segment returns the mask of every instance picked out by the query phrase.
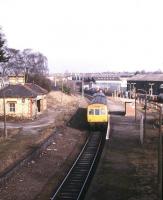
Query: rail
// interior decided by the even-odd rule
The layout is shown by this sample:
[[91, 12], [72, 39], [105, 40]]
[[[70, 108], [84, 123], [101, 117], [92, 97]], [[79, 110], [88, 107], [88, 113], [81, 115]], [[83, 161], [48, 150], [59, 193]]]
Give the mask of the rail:
[[78, 157], [70, 170], [52, 197], [51, 200], [58, 200], [60, 199], [65, 200], [63, 199], [69, 200], [67, 199], [76, 200], [83, 199], [83, 195], [84, 195], [88, 184], [92, 176], [93, 170], [95, 168], [99, 153], [102, 147], [103, 136], [101, 132], [93, 132], [90, 137], [87, 141], [79, 156]]

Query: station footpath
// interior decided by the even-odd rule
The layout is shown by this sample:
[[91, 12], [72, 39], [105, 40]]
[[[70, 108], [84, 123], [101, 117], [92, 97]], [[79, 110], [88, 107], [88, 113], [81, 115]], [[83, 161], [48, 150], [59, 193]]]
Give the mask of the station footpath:
[[135, 101], [134, 99], [122, 98], [118, 98], [120, 97], [116, 98], [110, 97], [108, 99], [109, 109], [112, 111], [124, 111], [126, 116], [135, 116]]

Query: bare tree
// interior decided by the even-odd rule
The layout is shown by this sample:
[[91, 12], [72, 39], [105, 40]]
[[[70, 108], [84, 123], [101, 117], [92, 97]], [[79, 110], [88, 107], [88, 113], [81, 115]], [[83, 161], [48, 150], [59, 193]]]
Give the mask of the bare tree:
[[29, 73], [31, 74], [35, 74], [44, 75], [44, 76], [48, 74], [48, 64], [47, 59], [42, 53], [38, 52], [34, 52], [30, 49], [26, 49], [22, 51], [24, 62], [26, 66], [24, 67], [28, 68]]
[[10, 56], [10, 60], [9, 58], [8, 62], [2, 64], [1, 67], [4, 75], [5, 74], [9, 75], [13, 74], [16, 75], [20, 74], [24, 74], [27, 72], [30, 74], [37, 74], [42, 75], [44, 76], [48, 74], [48, 66], [47, 59], [44, 55], [39, 52], [34, 52], [30, 49], [26, 49], [22, 51], [16, 49], [10, 48], [5, 49]]
[[6, 40], [3, 38], [5, 37], [3, 33], [1, 31], [1, 27], [0, 29], [0, 60], [1, 74], [4, 75], [5, 67], [4, 66], [6, 65], [4, 65], [7, 61], [8, 63], [9, 58], [8, 54], [7, 56], [6, 47]]

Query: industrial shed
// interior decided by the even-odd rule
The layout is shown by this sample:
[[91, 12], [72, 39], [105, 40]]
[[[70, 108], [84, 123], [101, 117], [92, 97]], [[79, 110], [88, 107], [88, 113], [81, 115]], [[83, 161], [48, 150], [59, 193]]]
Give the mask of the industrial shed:
[[[119, 93], [124, 91], [125, 89], [126, 88], [123, 80], [121, 80], [121, 78], [117, 76], [107, 75], [109, 76], [94, 77], [95, 83], [92, 83], [92, 88], [102, 89], [104, 90], [106, 94], [111, 95], [114, 91], [118, 91]], [[126, 83], [127, 85], [127, 82]]]
[[127, 82], [127, 89], [128, 91], [132, 91], [134, 88], [138, 89], [142, 89], [146, 91], [148, 95], [160, 95], [158, 94], [163, 93], [163, 74], [138, 74], [134, 76], [133, 77], [128, 79]]
[[4, 114], [4, 107], [6, 116], [8, 116], [18, 118], [25, 118], [29, 119], [36, 118], [38, 114], [43, 112], [47, 107], [47, 102], [46, 97], [47, 91], [35, 84], [31, 83], [25, 83], [27, 84], [23, 84], [9, 85], [4, 88], [0, 90], [0, 115], [3, 116]]

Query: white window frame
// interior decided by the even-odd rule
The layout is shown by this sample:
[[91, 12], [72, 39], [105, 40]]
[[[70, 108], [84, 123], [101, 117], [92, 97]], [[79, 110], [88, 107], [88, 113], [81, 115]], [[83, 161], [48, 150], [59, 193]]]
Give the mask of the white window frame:
[[16, 109], [16, 103], [12, 102], [9, 102], [9, 112], [15, 113]]

